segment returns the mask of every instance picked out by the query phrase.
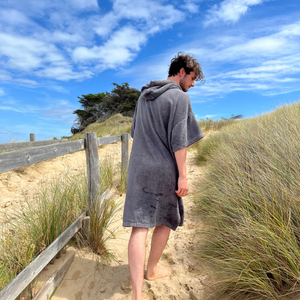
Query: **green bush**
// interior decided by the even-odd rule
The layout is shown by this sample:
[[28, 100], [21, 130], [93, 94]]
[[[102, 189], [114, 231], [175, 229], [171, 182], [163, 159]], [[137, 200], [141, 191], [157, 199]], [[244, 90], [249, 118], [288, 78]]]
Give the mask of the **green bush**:
[[292, 105], [283, 106], [270, 113], [241, 121], [221, 132], [213, 138], [217, 146], [208, 158], [208, 170], [207, 174], [201, 183], [198, 195], [195, 199], [199, 211], [207, 226], [203, 233], [206, 238], [200, 256], [212, 262], [222, 276], [219, 287], [219, 292], [226, 292], [229, 296], [237, 295], [243, 299], [279, 299], [284, 294], [293, 293], [300, 290], [298, 285], [300, 272], [300, 118], [300, 102]]

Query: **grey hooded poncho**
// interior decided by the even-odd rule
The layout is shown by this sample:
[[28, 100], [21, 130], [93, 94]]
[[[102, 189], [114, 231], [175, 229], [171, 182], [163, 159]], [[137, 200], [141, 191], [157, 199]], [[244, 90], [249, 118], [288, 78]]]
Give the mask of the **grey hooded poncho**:
[[162, 81], [152, 81], [144, 86], [136, 108], [131, 129], [131, 134], [133, 138], [133, 142], [128, 171], [128, 183], [123, 218], [123, 226], [128, 227], [140, 227], [151, 228], [156, 226], [163, 225], [175, 230], [179, 226], [183, 226], [183, 205], [182, 198], [179, 198], [175, 192], [177, 190], [178, 170], [174, 152], [190, 145], [201, 139], [204, 136], [196, 120], [191, 108], [190, 100], [187, 94], [183, 92], [179, 84], [170, 80], [164, 80]]

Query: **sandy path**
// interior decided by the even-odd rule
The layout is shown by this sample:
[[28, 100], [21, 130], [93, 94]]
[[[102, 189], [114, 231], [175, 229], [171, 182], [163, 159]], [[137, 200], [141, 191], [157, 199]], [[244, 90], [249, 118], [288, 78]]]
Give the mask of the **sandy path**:
[[[116, 260], [108, 265], [97, 262], [97, 257], [89, 252], [73, 248], [69, 248], [66, 254], [56, 261], [54, 265], [48, 265], [40, 275], [38, 287], [53, 274], [68, 257], [72, 251], [76, 252], [75, 258], [63, 281], [55, 293], [53, 300], [64, 299], [72, 300], [97, 299], [130, 299], [131, 288], [127, 257], [127, 246], [131, 229], [122, 227], [122, 207], [117, 215], [115, 225], [119, 227], [116, 239], [109, 241], [109, 248], [113, 250]], [[197, 245], [195, 237], [195, 228], [201, 228], [201, 224], [193, 210], [192, 195], [202, 176], [203, 170], [192, 162], [196, 152], [191, 148], [188, 152], [187, 164], [188, 168], [188, 180], [190, 187], [189, 195], [184, 198], [185, 208], [185, 222], [184, 226], [171, 233], [168, 243], [160, 262], [161, 266], [167, 266], [173, 268], [173, 273], [170, 278], [161, 279], [154, 282], [144, 281], [144, 299], [205, 299], [207, 295], [204, 291], [208, 276], [202, 265], [193, 255], [193, 251]], [[41, 182], [67, 169], [75, 172], [85, 168], [85, 152], [82, 151], [66, 155], [15, 171], [5, 173], [0, 175], [0, 209], [4, 211], [17, 208], [22, 201], [22, 194], [31, 195]], [[112, 156], [116, 165], [121, 162], [121, 143], [116, 143], [99, 148], [99, 156], [103, 158], [107, 155]], [[147, 249], [149, 252], [152, 231], [148, 233]], [[117, 198], [124, 203], [124, 197], [117, 194]]]
[[[131, 287], [127, 256], [127, 246], [130, 235], [130, 229], [121, 227], [122, 221], [122, 211], [120, 211], [117, 217], [117, 221], [120, 227], [117, 235], [117, 239], [109, 241], [109, 247], [113, 250], [118, 261], [107, 265], [97, 263], [91, 254], [82, 252], [76, 257], [59, 289], [55, 293], [53, 300], [64, 299], [72, 300], [95, 299], [113, 299], [117, 300], [126, 299], [130, 299]], [[186, 219], [184, 227], [180, 228], [175, 232], [172, 232], [166, 248], [160, 262], [161, 266], [167, 266], [173, 268], [173, 275], [169, 278], [161, 279], [154, 282], [149, 281], [145, 281], [144, 286], [144, 299], [205, 299], [203, 290], [206, 277], [200, 263], [193, 257], [192, 252], [194, 250], [196, 217], [192, 212], [193, 203], [191, 197], [192, 191], [189, 196], [185, 198]], [[191, 150], [188, 154], [188, 180], [190, 183], [190, 188], [194, 190], [193, 182], [195, 183], [202, 177], [201, 170], [191, 162], [195, 153]], [[147, 240], [147, 249], [149, 252], [152, 233], [150, 229]], [[123, 197], [120, 201], [124, 201]]]

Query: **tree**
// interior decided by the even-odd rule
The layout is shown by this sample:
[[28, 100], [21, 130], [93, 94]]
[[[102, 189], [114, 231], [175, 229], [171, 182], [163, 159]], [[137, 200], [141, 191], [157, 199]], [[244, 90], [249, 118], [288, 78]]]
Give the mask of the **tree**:
[[113, 84], [115, 87], [111, 92], [106, 94], [106, 96], [104, 100], [106, 109], [108, 110], [105, 112], [109, 112], [122, 113], [122, 114], [127, 113], [127, 116], [131, 111], [132, 115], [133, 115], [137, 101], [139, 97], [141, 92], [134, 88], [130, 88], [128, 83], [124, 83], [121, 85], [114, 83]]
[[134, 88], [129, 87], [129, 83], [124, 83], [120, 85], [113, 83], [115, 87], [111, 92], [83, 95], [80, 97], [78, 97], [81, 104], [81, 109], [76, 109], [73, 113], [78, 115], [71, 129], [71, 131], [73, 134], [84, 130], [91, 123], [103, 121], [112, 115], [118, 113], [129, 116], [133, 116], [136, 104], [141, 92]]
[[101, 103], [105, 97], [107, 93], [100, 93], [96, 94], [93, 94], [83, 95], [80, 97], [78, 97], [79, 101], [81, 104], [82, 109], [77, 109], [72, 113], [77, 114], [77, 118], [75, 120], [71, 129], [72, 134], [74, 134], [83, 130], [90, 124], [95, 122], [97, 119], [96, 115], [97, 111], [96, 105]]
[[237, 115], [231, 114], [233, 115], [229, 118], [223, 118], [223, 117], [220, 119], [227, 120], [238, 120], [243, 118], [243, 116], [241, 115]]

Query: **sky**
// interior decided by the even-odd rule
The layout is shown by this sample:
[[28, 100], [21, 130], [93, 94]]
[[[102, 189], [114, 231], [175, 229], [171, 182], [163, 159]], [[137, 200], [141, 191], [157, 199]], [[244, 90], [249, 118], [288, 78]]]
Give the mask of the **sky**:
[[152, 80], [166, 79], [171, 59], [180, 51], [193, 54], [200, 63], [206, 81], [197, 84], [188, 91], [196, 119], [212, 118], [218, 119], [240, 114], [246, 117], [253, 117], [270, 111], [281, 105], [293, 103], [300, 100], [300, 0], [109, 0], [0, 0], [0, 143], [28, 141], [30, 133], [35, 133], [37, 141], [71, 135], [70, 130], [76, 116], [73, 111], [80, 108], [78, 96], [111, 91], [114, 87], [112, 83], [122, 84], [127, 81], [131, 87], [139, 89]]

